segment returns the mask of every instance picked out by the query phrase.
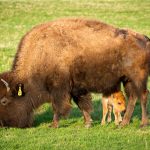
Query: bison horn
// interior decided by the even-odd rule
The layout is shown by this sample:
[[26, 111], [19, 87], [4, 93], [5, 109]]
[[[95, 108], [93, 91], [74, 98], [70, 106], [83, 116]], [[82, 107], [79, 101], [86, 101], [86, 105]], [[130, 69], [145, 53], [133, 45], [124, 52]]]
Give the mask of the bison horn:
[[7, 89], [7, 92], [9, 92], [10, 88], [8, 83], [3, 79], [1, 79], [1, 80], [5, 85]]

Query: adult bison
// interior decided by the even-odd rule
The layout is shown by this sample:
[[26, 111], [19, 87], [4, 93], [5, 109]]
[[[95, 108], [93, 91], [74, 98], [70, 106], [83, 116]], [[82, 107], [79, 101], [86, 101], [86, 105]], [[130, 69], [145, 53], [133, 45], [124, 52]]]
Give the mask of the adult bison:
[[24, 127], [31, 126], [33, 110], [40, 106], [40, 105], [51, 100], [54, 113], [53, 124], [54, 127], [58, 127], [59, 116], [68, 114], [71, 106], [70, 101], [72, 97], [83, 113], [86, 125], [90, 126], [91, 122], [91, 118], [89, 114], [91, 110], [91, 97], [89, 92], [96, 92], [108, 95], [116, 91], [122, 81], [129, 98], [127, 109], [122, 124], [123, 125], [129, 124], [130, 119], [138, 96], [141, 100], [142, 116], [142, 125], [148, 125], [148, 118], [146, 110], [147, 98], [145, 91], [147, 89], [146, 85], [150, 66], [150, 41], [146, 36], [127, 30], [117, 28], [98, 21], [79, 19], [61, 19], [63, 20], [54, 21], [40, 25], [35, 27], [23, 37], [20, 43], [11, 71], [0, 74], [0, 122], [1, 126]]

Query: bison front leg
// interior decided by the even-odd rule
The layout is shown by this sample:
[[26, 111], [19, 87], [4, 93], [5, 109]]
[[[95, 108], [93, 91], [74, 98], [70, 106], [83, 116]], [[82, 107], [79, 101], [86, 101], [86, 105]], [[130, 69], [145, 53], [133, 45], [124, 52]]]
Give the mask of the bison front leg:
[[91, 128], [92, 119], [90, 115], [90, 114], [92, 110], [92, 103], [91, 99], [92, 99], [91, 95], [88, 93], [83, 95], [77, 96], [73, 96], [73, 99], [74, 101], [78, 106], [82, 112], [84, 117], [85, 125], [85, 127], [89, 128], [90, 126]]
[[53, 112], [54, 110], [53, 121], [51, 127], [58, 128], [59, 126], [59, 120], [61, 116], [67, 116], [69, 113], [71, 108], [71, 104], [70, 101], [71, 103], [71, 98], [70, 94], [65, 92], [66, 93], [62, 92], [59, 92], [58, 94], [55, 90], [55, 94], [53, 95], [52, 102]]
[[147, 90], [143, 92], [141, 98], [141, 102], [142, 114], [142, 118], [141, 127], [147, 126], [149, 124], [148, 117], [147, 107], [147, 103], [149, 91]]
[[57, 128], [59, 127], [59, 123], [60, 115], [56, 110], [55, 111], [53, 107], [54, 112], [52, 125], [51, 123], [50, 127]]

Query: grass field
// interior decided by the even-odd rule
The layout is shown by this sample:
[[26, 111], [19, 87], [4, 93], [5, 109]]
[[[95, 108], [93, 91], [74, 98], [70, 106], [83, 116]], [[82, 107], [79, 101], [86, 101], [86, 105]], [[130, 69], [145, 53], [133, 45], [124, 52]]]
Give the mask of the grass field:
[[[47, 128], [52, 120], [52, 110], [47, 103], [40, 107], [35, 113], [35, 122], [33, 127], [29, 129], [18, 129], [14, 128], [4, 129], [5, 128], [0, 129], [0, 150], [15, 149], [24, 150], [41, 149], [76, 150], [109, 150], [107, 149], [116, 150], [146, 150], [150, 149], [150, 127], [140, 129], [139, 127], [141, 116], [141, 110], [139, 102], [137, 104], [132, 119], [131, 124], [123, 129], [119, 129], [115, 127], [114, 123], [104, 126], [100, 126], [100, 121], [102, 114], [100, 99], [100, 95], [93, 95], [93, 100], [94, 110], [92, 114], [92, 117], [94, 121], [92, 128], [88, 129], [84, 128], [83, 122], [83, 118], [78, 108], [73, 104], [72, 112], [67, 120], [63, 119], [60, 122], [60, 128], [57, 129]], [[79, 16], [98, 19], [103, 21], [120, 27], [131, 28], [150, 37], [150, 0], [42, 0], [35, 1], [37, 0], [0, 0], [0, 72], [8, 70], [11, 66], [12, 61], [16, 51], [18, 42], [25, 33], [36, 24], [63, 17]], [[150, 111], [150, 104], [149, 106], [149, 113]]]

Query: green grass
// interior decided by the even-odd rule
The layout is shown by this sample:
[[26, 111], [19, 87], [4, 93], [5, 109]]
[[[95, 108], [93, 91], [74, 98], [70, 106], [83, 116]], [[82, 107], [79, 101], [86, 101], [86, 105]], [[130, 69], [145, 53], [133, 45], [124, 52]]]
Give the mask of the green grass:
[[[131, 124], [123, 129], [119, 129], [115, 127], [114, 123], [104, 126], [100, 126], [100, 121], [102, 114], [100, 99], [100, 95], [93, 95], [93, 100], [94, 110], [92, 114], [92, 117], [94, 121], [92, 128], [88, 129], [84, 128], [83, 122], [83, 118], [78, 108], [74, 105], [71, 113], [68, 119], [62, 119], [60, 122], [60, 128], [57, 129], [47, 128], [52, 120], [52, 110], [47, 103], [39, 108], [35, 113], [35, 122], [33, 127], [29, 129], [18, 129], [14, 128], [4, 129], [5, 128], [0, 129], [0, 149], [20, 149], [24, 150], [26, 149], [30, 150], [35, 149], [57, 149], [61, 150], [70, 149], [77, 150], [75, 149], [88, 150], [109, 150], [107, 149], [122, 150], [133, 149], [146, 150], [150, 149], [150, 127], [140, 129], [139, 127], [141, 116], [141, 110], [139, 102], [137, 104], [132, 119]], [[120, 27], [131, 28], [139, 32], [150, 36], [150, 0], [43, 0], [39, 1], [33, 0], [17, 0], [1, 1], [0, 2], [0, 72], [2, 72], [10, 69], [19, 41], [23, 35], [30, 29], [37, 24], [62, 17], [78, 16], [98, 19], [103, 21]], [[150, 81], [148, 86], [150, 87]], [[149, 112], [150, 110], [150, 104], [149, 106]]]

